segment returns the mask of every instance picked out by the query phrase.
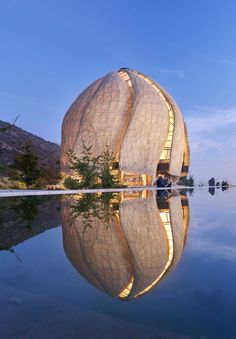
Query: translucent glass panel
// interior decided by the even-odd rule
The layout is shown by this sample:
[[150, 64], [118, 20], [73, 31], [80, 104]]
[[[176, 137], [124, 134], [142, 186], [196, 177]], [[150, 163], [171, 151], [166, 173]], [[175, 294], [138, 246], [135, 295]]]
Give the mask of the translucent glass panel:
[[174, 113], [172, 109], [169, 109], [169, 129], [168, 134], [164, 148], [162, 153], [160, 157], [160, 160], [169, 160], [170, 158], [171, 149], [173, 137], [174, 129]]
[[171, 106], [164, 95], [163, 95], [162, 91], [158, 88], [157, 84], [152, 81], [152, 80], [141, 73], [136, 72], [136, 74], [137, 74], [153, 87], [162, 97], [163, 98], [168, 109], [169, 115], [169, 129], [167, 139], [162, 153], [160, 157], [160, 160], [169, 160], [170, 158], [171, 149], [173, 137], [174, 129], [174, 113]]
[[131, 280], [127, 286], [119, 295], [120, 298], [126, 298], [130, 293], [131, 289], [133, 285], [134, 279], [134, 277], [132, 277]]
[[168, 247], [168, 259], [164, 269], [158, 277], [147, 287], [142, 291], [135, 296], [136, 297], [137, 297], [147, 292], [148, 291], [155, 285], [159, 282], [171, 265], [174, 255], [174, 246], [173, 237], [170, 219], [170, 214], [168, 209], [168, 212], [160, 212], [160, 216], [164, 226], [167, 237]]
[[132, 84], [130, 80], [129, 76], [126, 71], [121, 70], [123, 71], [118, 71], [118, 73], [121, 77], [122, 78], [123, 78], [129, 87], [132, 87]]

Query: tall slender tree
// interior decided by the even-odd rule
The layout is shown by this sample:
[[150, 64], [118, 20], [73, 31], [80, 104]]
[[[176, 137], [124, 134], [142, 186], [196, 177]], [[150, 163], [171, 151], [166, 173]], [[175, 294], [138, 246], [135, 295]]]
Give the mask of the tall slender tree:
[[[96, 184], [99, 171], [99, 162], [100, 156], [94, 157], [93, 158], [91, 150], [92, 146], [86, 146], [83, 141], [82, 144], [82, 155], [79, 159], [70, 149], [67, 154], [71, 163], [71, 169], [73, 169], [76, 173], [78, 177], [77, 188], [91, 188]], [[71, 185], [73, 181], [75, 183], [77, 181], [70, 178], [65, 180], [65, 184], [68, 184], [69, 180]]]
[[106, 147], [104, 151], [102, 153], [99, 160], [100, 166], [99, 165], [100, 169], [99, 177], [101, 181], [102, 187], [112, 188], [116, 183], [117, 185], [117, 179], [116, 175], [113, 174], [112, 171], [113, 164], [115, 163], [115, 159], [113, 155], [109, 150], [108, 146], [106, 144]]
[[30, 144], [26, 144], [23, 149], [23, 153], [19, 155], [16, 157], [12, 166], [13, 169], [17, 170], [19, 179], [25, 183], [27, 187], [37, 186], [41, 174], [38, 163], [38, 158], [33, 151]]

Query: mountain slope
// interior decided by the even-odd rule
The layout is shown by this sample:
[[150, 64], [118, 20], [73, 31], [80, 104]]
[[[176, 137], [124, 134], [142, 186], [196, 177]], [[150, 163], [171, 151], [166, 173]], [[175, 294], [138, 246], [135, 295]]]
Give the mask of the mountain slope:
[[0, 131], [4, 131], [0, 133], [0, 164], [1, 168], [8, 166], [12, 164], [16, 156], [22, 153], [23, 149], [26, 144], [30, 143], [33, 151], [38, 157], [39, 165], [49, 171], [55, 174], [59, 172], [60, 168], [59, 160], [60, 158], [60, 146], [55, 143], [47, 141], [35, 135], [15, 126], [8, 123], [0, 120]]

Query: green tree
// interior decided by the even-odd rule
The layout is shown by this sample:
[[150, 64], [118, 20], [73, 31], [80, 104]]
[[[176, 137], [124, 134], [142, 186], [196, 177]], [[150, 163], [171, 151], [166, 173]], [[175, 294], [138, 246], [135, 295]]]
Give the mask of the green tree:
[[101, 155], [99, 161], [100, 168], [99, 169], [99, 179], [100, 177], [102, 187], [109, 188], [111, 188], [117, 185], [117, 176], [112, 173], [112, 169], [115, 162], [115, 159], [112, 153], [111, 154], [107, 145], [106, 146], [106, 147], [102, 154]]
[[71, 177], [67, 177], [64, 181], [64, 184], [65, 188], [70, 189], [78, 189], [82, 188], [82, 184], [77, 180]]
[[37, 216], [39, 212], [38, 208], [40, 204], [43, 200], [42, 197], [38, 196], [34, 196], [30, 197], [19, 197], [17, 200], [17, 204], [12, 208], [20, 219], [21, 220], [26, 223], [26, 225], [30, 230], [32, 227], [33, 223]]
[[70, 189], [89, 188], [101, 188], [124, 187], [128, 187], [123, 185], [119, 184], [117, 174], [114, 174], [113, 169], [116, 168], [117, 170], [117, 164], [115, 159], [113, 155], [109, 150], [108, 146], [106, 146], [104, 151], [99, 155], [93, 158], [91, 150], [92, 146], [87, 147], [82, 141], [82, 155], [79, 159], [71, 149], [67, 154], [69, 158], [71, 164], [70, 168], [74, 170], [77, 176], [73, 177], [67, 177], [64, 182], [65, 187]]
[[12, 166], [11, 165], [12, 169], [17, 171], [17, 175], [19, 180], [23, 181], [26, 185], [28, 187], [37, 186], [39, 182], [39, 180], [41, 173], [38, 164], [38, 158], [34, 153], [32, 149], [30, 144], [26, 144], [23, 149], [23, 153], [16, 157]]
[[180, 178], [178, 182], [179, 185], [185, 186], [189, 186], [193, 187], [195, 184], [193, 175], [189, 175], [187, 178], [187, 176], [183, 177]]
[[195, 183], [193, 175], [189, 175], [188, 180], [189, 186], [195, 186]]
[[111, 225], [119, 207], [119, 195], [111, 192], [110, 193], [100, 194], [102, 195], [96, 194], [82, 194], [79, 199], [75, 201], [75, 203], [70, 206], [71, 210], [70, 214], [69, 223], [72, 227], [74, 225], [78, 217], [80, 217], [84, 227], [83, 233], [89, 228], [93, 228], [93, 224], [95, 219], [101, 220], [106, 228], [107, 228]]
[[[96, 183], [97, 179], [99, 175], [99, 162], [100, 156], [94, 157], [93, 158], [91, 150], [92, 146], [87, 147], [82, 140], [82, 155], [79, 159], [75, 154], [75, 153], [70, 150], [67, 154], [71, 163], [71, 164], [70, 168], [74, 170], [77, 174], [78, 178], [78, 180], [74, 179], [69, 179], [75, 183], [73, 185], [74, 187], [77, 181], [78, 187], [79, 188], [92, 188]], [[68, 180], [67, 178], [65, 184], [68, 184]]]

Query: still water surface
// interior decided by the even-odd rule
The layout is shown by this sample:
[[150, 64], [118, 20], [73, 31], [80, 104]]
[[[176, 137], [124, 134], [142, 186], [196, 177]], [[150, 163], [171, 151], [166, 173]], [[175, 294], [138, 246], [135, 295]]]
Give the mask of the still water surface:
[[170, 193], [139, 192], [116, 194], [66, 196], [6, 198], [0, 198], [0, 313], [1, 317], [0, 338], [175, 338], [236, 338], [236, 246], [236, 190], [208, 192], [206, 189], [196, 190], [193, 194], [174, 191]]

